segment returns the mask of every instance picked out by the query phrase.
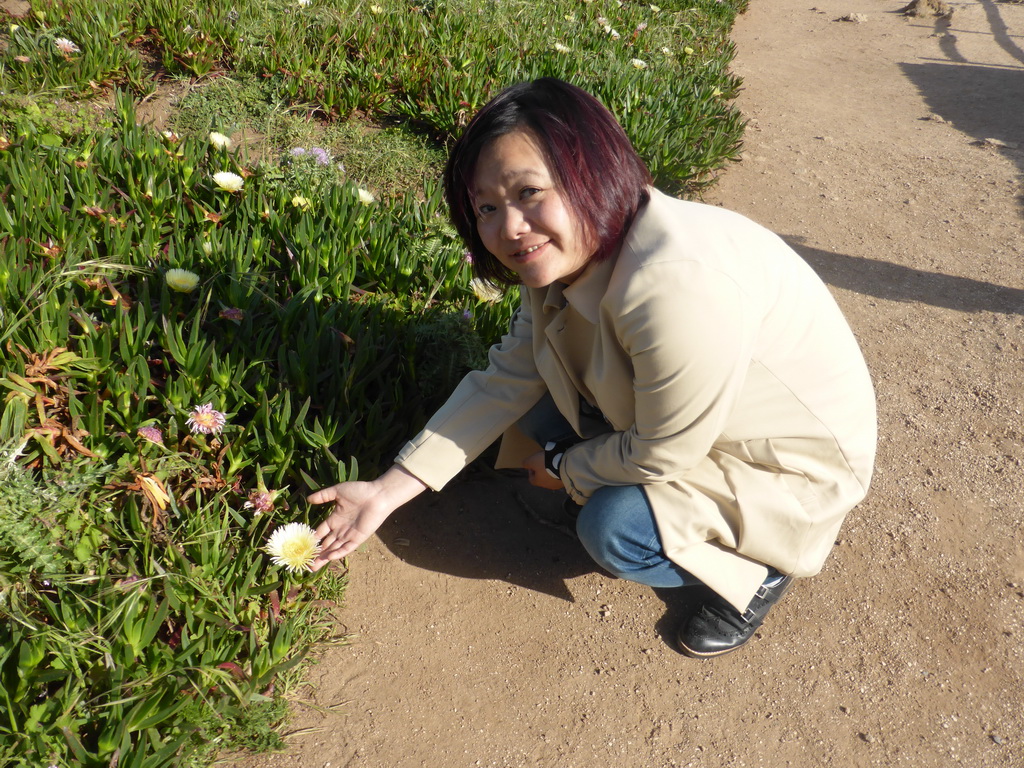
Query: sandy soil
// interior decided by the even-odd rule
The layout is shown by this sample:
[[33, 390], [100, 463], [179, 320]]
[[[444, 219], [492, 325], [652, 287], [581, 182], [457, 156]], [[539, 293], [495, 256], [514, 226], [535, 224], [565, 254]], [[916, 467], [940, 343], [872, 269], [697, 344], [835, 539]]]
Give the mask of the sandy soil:
[[352, 584], [340, 617], [352, 645], [325, 652], [302, 696], [286, 752], [237, 762], [247, 768], [278, 766], [395, 768], [464, 766], [616, 768], [639, 766], [883, 766], [1001, 768], [1024, 766], [1024, 545], [1020, 542], [1024, 331], [1024, 196], [1024, 4], [954, 1], [952, 20], [905, 17], [887, 0], [754, 0], [736, 27], [737, 72], [746, 79], [740, 106], [751, 120], [743, 162], [726, 172], [707, 200], [739, 210], [780, 233], [802, 253], [831, 287], [858, 335], [877, 384], [881, 437], [876, 479], [870, 497], [852, 513], [822, 574], [796, 583], [748, 648], [714, 661], [693, 661], [676, 653], [669, 638], [685, 607], [679, 594], [659, 593], [597, 573], [574, 541], [529, 519], [517, 492], [536, 510], [550, 509], [552, 499], [515, 481], [472, 470], [446, 491], [398, 512], [351, 562]]

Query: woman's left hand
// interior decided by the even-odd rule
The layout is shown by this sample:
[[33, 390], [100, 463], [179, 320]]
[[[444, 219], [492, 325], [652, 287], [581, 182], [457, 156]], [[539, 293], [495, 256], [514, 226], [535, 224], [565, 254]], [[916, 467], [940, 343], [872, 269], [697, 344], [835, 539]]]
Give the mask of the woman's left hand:
[[545, 460], [544, 452], [540, 451], [527, 457], [523, 462], [523, 467], [527, 470], [529, 482], [535, 486], [551, 490], [564, 490], [564, 486], [560, 478], [552, 477], [548, 472], [545, 466]]

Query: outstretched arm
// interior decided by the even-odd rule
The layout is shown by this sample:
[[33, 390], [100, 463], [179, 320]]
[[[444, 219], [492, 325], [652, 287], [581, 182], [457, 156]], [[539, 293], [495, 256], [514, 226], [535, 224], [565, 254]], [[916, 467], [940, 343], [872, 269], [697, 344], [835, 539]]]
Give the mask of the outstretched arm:
[[347, 556], [373, 534], [392, 512], [424, 491], [428, 487], [404, 468], [396, 465], [388, 470], [376, 480], [368, 482], [357, 481], [345, 482], [314, 492], [306, 499], [313, 504], [334, 503], [334, 511], [316, 528], [316, 535], [321, 541], [321, 551], [311, 566], [314, 571], [318, 570], [329, 562]]

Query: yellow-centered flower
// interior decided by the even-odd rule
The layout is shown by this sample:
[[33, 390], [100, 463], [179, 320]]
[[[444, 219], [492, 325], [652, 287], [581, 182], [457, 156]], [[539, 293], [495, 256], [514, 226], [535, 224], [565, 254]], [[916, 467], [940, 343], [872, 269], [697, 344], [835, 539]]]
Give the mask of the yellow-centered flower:
[[218, 149], [230, 149], [232, 145], [231, 139], [227, 136], [218, 132], [211, 132], [208, 137], [211, 145]]
[[165, 274], [165, 280], [169, 288], [178, 292], [187, 293], [195, 289], [199, 282], [199, 276], [195, 273], [188, 270], [175, 268], [167, 270]]
[[502, 291], [491, 283], [474, 277], [470, 282], [470, 286], [478, 300], [490, 303], [496, 303], [502, 300], [503, 295]]
[[314, 530], [306, 524], [293, 522], [275, 530], [268, 539], [264, 551], [270, 555], [273, 563], [284, 566], [291, 572], [311, 571], [312, 562], [321, 551], [321, 547]]
[[213, 179], [216, 185], [221, 189], [232, 193], [241, 190], [244, 184], [244, 179], [240, 176], [231, 172], [224, 171], [213, 174]]

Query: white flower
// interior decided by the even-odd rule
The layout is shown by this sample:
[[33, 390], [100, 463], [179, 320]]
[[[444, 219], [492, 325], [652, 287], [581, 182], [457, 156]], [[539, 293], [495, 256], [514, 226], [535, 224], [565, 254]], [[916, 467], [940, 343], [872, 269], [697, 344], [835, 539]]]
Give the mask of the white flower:
[[607, 31], [612, 40], [616, 40], [620, 39], [621, 35], [616, 30], [609, 28]]
[[238, 175], [231, 172], [224, 171], [213, 174], [213, 179], [216, 185], [221, 189], [230, 192], [236, 192], [242, 189], [244, 182], [243, 178]]
[[561, 43], [556, 43], [552, 46], [556, 52], [564, 54], [570, 53], [572, 49], [569, 47]]
[[270, 555], [273, 563], [277, 565], [283, 565], [290, 571], [296, 572], [304, 570], [311, 571], [311, 565], [317, 554], [322, 550], [314, 530], [306, 524], [293, 522], [275, 530], [268, 539], [264, 550]]
[[54, 39], [54, 46], [63, 54], [68, 55], [80, 52], [80, 48], [75, 43], [68, 39], [63, 37]]
[[379, 5], [374, 4], [369, 7], [370, 12], [375, 15], [379, 15], [383, 12], [383, 8]]
[[686, 46], [683, 50], [686, 55], [691, 55], [694, 53], [694, 49], [690, 46]]
[[670, 48], [666, 47], [662, 47], [660, 50], [662, 54], [667, 55], [672, 55], [672, 52]]
[[637, 69], [646, 69], [648, 65], [645, 61], [634, 57], [631, 61], [632, 66]]
[[311, 204], [310, 200], [302, 196], [297, 195], [292, 198], [291, 203], [293, 207], [299, 208], [303, 210], [308, 210]]
[[311, 4], [311, 0], [297, 0], [297, 5], [300, 7], [307, 7]]
[[210, 256], [213, 252], [213, 244], [209, 241], [203, 241], [201, 247], [205, 255]]
[[223, 149], [227, 150], [231, 148], [232, 144], [231, 139], [227, 136], [218, 132], [211, 132], [209, 135], [209, 141], [212, 146], [217, 149]]
[[357, 195], [360, 203], [364, 205], [370, 205], [376, 202], [376, 199], [370, 191], [363, 188], [358, 188]]
[[470, 282], [470, 286], [478, 300], [490, 303], [496, 303], [502, 300], [503, 294], [499, 288], [491, 283], [474, 277]]
[[177, 292], [188, 293], [195, 289], [199, 282], [199, 275], [188, 270], [175, 268], [167, 270], [165, 274], [165, 280], [169, 288]]
[[655, 13], [659, 13], [662, 9], [660, 7], [652, 4], [653, 5], [649, 5], [651, 11]]

